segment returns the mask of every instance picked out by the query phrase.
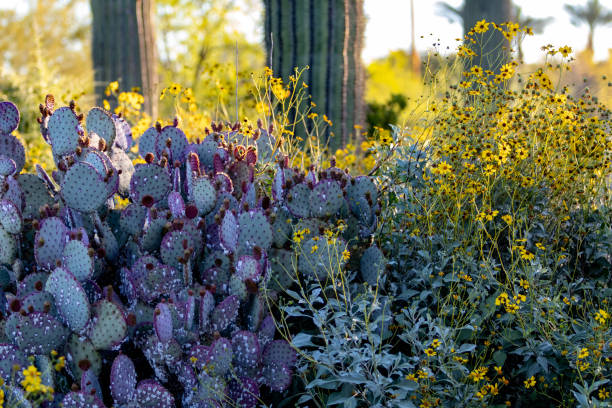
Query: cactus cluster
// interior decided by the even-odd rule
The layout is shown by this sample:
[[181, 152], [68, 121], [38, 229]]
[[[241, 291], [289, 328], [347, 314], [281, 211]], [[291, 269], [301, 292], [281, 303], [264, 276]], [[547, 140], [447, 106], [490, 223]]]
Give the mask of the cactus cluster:
[[[103, 407], [111, 402], [117, 407], [222, 407], [229, 401], [240, 407], [256, 407], [262, 386], [281, 393], [290, 386], [297, 355], [288, 342], [275, 339], [276, 326], [263, 297], [282, 290], [293, 283], [289, 272], [295, 259], [303, 276], [324, 278], [322, 265], [346, 262], [348, 245], [360, 247], [362, 278], [372, 284], [383, 275], [384, 257], [374, 245], [368, 248], [368, 238], [376, 226], [377, 188], [368, 177], [353, 177], [336, 167], [307, 173], [289, 167], [287, 158], [278, 158], [270, 191], [256, 176], [258, 153], [272, 156], [273, 131], [260, 128], [251, 146], [241, 145], [240, 126], [213, 125], [203, 140], [191, 144], [175, 122], [172, 126], [150, 128], [139, 139], [138, 152], [145, 162], [134, 166], [128, 154], [133, 144], [130, 126], [121, 118], [95, 107], [84, 118], [72, 105], [55, 109], [52, 95], [40, 107], [41, 136], [50, 144], [57, 169], [49, 175], [39, 166], [36, 174], [19, 174], [24, 164], [24, 147], [11, 133], [19, 124], [19, 112], [11, 102], [0, 102], [0, 377], [9, 380], [13, 364], [23, 365], [32, 354], [42, 373], [50, 363], [46, 356], [54, 350], [67, 355], [67, 371], [75, 385], [55, 397], [65, 407]], [[333, 245], [324, 238], [325, 231], [341, 219], [346, 228]], [[146, 360], [153, 378], [137, 381], [141, 360]], [[115, 208], [115, 194], [130, 200], [126, 208]], [[308, 229], [298, 249], [292, 234]], [[103, 392], [100, 383], [110, 382], [110, 393]], [[320, 249], [311, 251], [315, 241]]]

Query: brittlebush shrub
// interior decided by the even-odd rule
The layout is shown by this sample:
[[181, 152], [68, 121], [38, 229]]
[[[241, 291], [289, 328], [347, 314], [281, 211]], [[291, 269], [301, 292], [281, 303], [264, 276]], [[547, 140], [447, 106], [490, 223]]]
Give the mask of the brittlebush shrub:
[[[398, 130], [386, 149], [393, 152], [395, 160], [381, 167], [379, 174], [385, 201], [382, 217], [385, 221], [378, 237], [390, 258], [391, 283], [387, 288], [395, 298], [395, 338], [412, 369], [406, 376], [412, 387], [404, 396], [416, 406], [607, 406], [611, 403], [608, 380], [612, 377], [612, 343], [610, 289], [612, 242], [611, 201], [612, 113], [585, 90], [580, 98], [572, 97], [568, 89], [554, 86], [568, 66], [570, 47], [546, 48], [549, 55], [561, 54], [557, 67], [518, 74], [519, 66], [514, 61], [503, 65], [495, 72], [484, 72], [477, 63], [478, 55], [468, 55], [462, 46], [463, 59], [472, 59], [460, 82], [449, 87], [443, 98], [430, 104], [426, 127]], [[479, 42], [488, 28], [472, 34], [467, 38]], [[514, 24], [490, 27], [508, 32]]]

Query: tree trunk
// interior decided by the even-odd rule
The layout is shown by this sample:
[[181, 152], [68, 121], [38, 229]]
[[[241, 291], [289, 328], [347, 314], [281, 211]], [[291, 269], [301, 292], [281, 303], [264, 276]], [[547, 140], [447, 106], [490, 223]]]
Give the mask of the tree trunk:
[[97, 103], [101, 104], [105, 97], [104, 92], [109, 82], [119, 81], [120, 89], [129, 91], [133, 88], [138, 88], [144, 97], [144, 109], [155, 120], [157, 116], [157, 105], [158, 99], [157, 54], [155, 40], [154, 9], [154, 0], [91, 0], [91, 7], [93, 19], [92, 52]]
[[[326, 115], [334, 123], [323, 136], [324, 142], [328, 142], [332, 153], [337, 148], [345, 145], [355, 131], [354, 126], [364, 122], [364, 106], [363, 99], [365, 74], [361, 58], [364, 27], [363, 0], [265, 0], [265, 40], [269, 63], [276, 76], [281, 76], [286, 84], [289, 76], [294, 74], [294, 68], [310, 67], [304, 78], [313, 101], [316, 105], [315, 112]], [[296, 133], [303, 137], [305, 131], [296, 128]]]
[[[494, 22], [498, 24], [504, 23], [512, 20], [512, 0], [466, 0], [462, 10], [462, 15], [464, 34], [468, 33], [478, 21], [485, 19], [489, 22]], [[484, 34], [483, 40], [484, 46], [482, 50], [472, 44], [465, 44], [471, 47], [479, 55], [471, 60], [471, 64], [475, 64], [479, 65], [484, 69], [493, 71], [509, 61], [510, 54], [509, 49], [510, 45], [501, 33], [489, 26], [489, 30]]]

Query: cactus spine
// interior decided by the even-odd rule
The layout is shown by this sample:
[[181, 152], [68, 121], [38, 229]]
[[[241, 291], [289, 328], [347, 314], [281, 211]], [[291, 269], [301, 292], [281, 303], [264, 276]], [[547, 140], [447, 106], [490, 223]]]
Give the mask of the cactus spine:
[[286, 81], [294, 72], [294, 67], [311, 67], [302, 79], [308, 84], [312, 100], [318, 105], [314, 110], [321, 114], [326, 114], [333, 124], [327, 131], [324, 136], [332, 151], [348, 142], [350, 136], [354, 131], [354, 125], [362, 123], [364, 115], [363, 95], [364, 71], [361, 60], [361, 53], [363, 42], [364, 21], [362, 0], [265, 0], [265, 15], [266, 45], [269, 63], [276, 75], [280, 75]]

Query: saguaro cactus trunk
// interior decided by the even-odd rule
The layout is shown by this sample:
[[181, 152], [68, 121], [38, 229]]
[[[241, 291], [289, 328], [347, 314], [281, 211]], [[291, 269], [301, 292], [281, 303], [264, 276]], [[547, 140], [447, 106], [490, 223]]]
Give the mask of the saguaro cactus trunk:
[[265, 39], [269, 62], [275, 74], [283, 77], [286, 82], [294, 72], [294, 67], [310, 67], [304, 79], [308, 85], [313, 102], [317, 105], [314, 111], [326, 115], [333, 123], [324, 136], [332, 151], [346, 143], [355, 130], [353, 126], [363, 123], [364, 115], [363, 93], [364, 89], [364, 71], [361, 59], [364, 25], [363, 0], [265, 0]]
[[154, 0], [91, 0], [91, 7], [93, 19], [92, 51], [94, 70], [96, 100], [100, 105], [104, 97], [104, 90], [109, 82], [118, 80], [122, 89], [130, 90], [135, 87], [139, 87], [145, 98], [145, 111], [155, 118], [157, 114], [157, 56], [154, 31]]
[[[462, 13], [464, 33], [468, 33], [476, 23], [484, 18], [489, 22], [493, 21], [499, 24], [505, 22], [512, 20], [512, 0], [465, 0]], [[510, 56], [509, 49], [510, 46], [501, 33], [495, 31], [491, 29], [486, 35], [486, 41], [483, 48], [474, 47], [474, 51], [480, 56], [471, 60], [471, 64], [479, 64], [484, 69], [494, 70], [503, 64], [509, 61]]]

